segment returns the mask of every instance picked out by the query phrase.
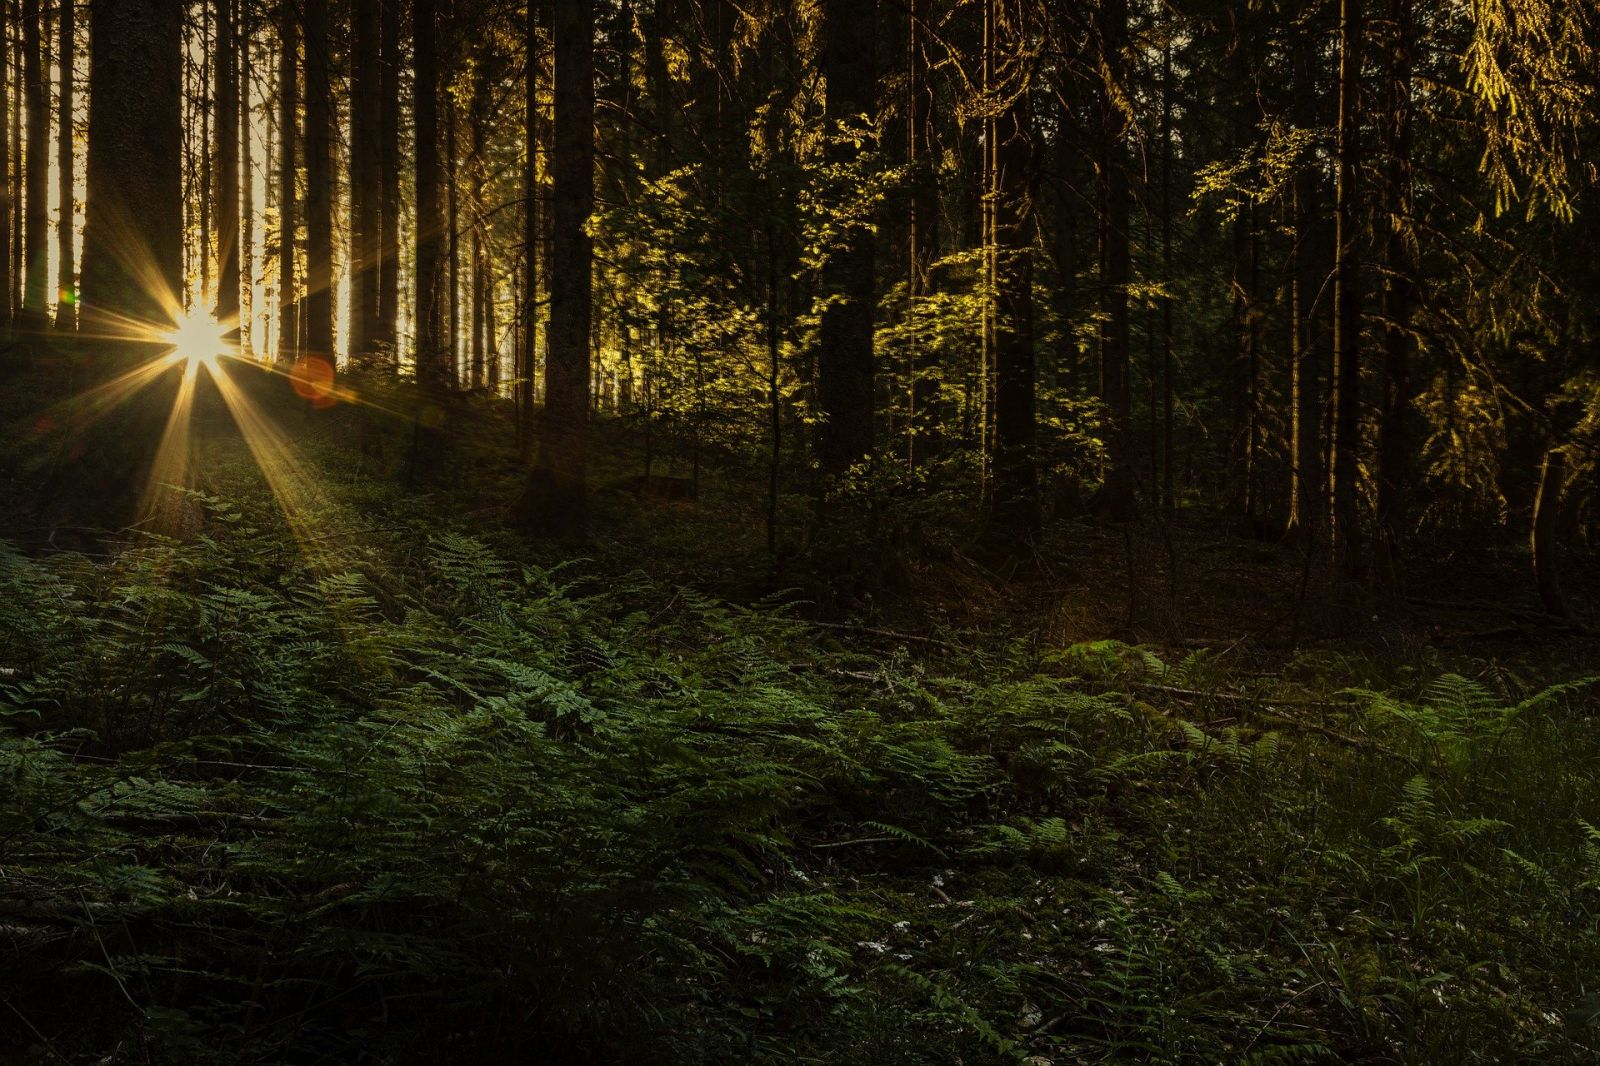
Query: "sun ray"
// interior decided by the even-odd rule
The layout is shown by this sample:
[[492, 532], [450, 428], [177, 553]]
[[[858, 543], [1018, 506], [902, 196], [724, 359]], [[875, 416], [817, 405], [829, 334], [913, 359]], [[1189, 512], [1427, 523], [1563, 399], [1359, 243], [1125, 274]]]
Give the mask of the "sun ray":
[[311, 524], [313, 516], [326, 509], [327, 498], [289, 440], [268, 415], [255, 404], [234, 379], [229, 367], [224, 363], [209, 367], [222, 399], [286, 521], [302, 553], [314, 567], [321, 562]]
[[193, 487], [193, 457], [191, 443], [191, 415], [200, 366], [200, 362], [190, 362], [184, 367], [178, 391], [169, 414], [142, 497], [139, 513], [147, 528], [163, 534], [178, 533], [184, 502], [179, 490]]

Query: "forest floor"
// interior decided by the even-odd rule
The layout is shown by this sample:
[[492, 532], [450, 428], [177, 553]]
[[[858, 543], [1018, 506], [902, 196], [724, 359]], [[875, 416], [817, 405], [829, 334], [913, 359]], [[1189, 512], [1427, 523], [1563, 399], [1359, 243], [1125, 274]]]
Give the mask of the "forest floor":
[[[864, 579], [816, 578], [827, 543], [767, 555], [760, 478], [707, 462], [698, 501], [652, 504], [612, 490], [596, 494], [593, 540], [580, 549], [526, 544], [499, 520], [522, 474], [504, 411], [482, 410], [451, 455], [453, 478], [423, 496], [363, 469], [356, 418], [271, 409], [301, 459], [249, 448], [212, 398], [196, 407], [197, 525], [183, 540], [130, 531], [54, 545], [27, 511], [56, 431], [38, 432], [39, 383], [15, 378], [4, 389], [0, 646], [0, 1060], [27, 1062], [1031, 1062], [1591, 1062], [1600, 1049], [1600, 703], [1592, 635], [1542, 618], [1515, 546], [1420, 550], [1406, 575], [1410, 605], [1343, 606], [1302, 547], [1231, 536], [1223, 515], [1185, 506], [1168, 527], [1057, 522], [1029, 558], [998, 564], [953, 523], [919, 522]], [[595, 464], [600, 485], [639, 471], [637, 433], [602, 422]], [[1593, 605], [1596, 575], [1572, 565], [1573, 600]], [[780, 512], [787, 530], [804, 527], [810, 502], [790, 496]]]

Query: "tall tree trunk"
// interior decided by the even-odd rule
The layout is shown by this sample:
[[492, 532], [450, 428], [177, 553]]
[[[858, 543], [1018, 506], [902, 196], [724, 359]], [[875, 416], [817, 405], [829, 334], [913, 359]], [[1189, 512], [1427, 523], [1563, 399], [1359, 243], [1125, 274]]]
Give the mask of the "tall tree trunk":
[[1026, 0], [1004, 0], [998, 3], [997, 36], [1015, 67], [1001, 83], [1007, 104], [995, 123], [994, 221], [996, 300], [994, 361], [995, 375], [995, 419], [993, 509], [997, 527], [1008, 537], [1026, 536], [1037, 531], [1040, 517], [1035, 450], [1035, 406], [1036, 370], [1033, 343], [1032, 284], [1032, 214], [1033, 128], [1028, 102], [1028, 70], [1021, 61], [1029, 36], [1025, 21]]
[[218, 257], [218, 283], [215, 307], [216, 320], [229, 330], [235, 340], [239, 336], [240, 286], [239, 145], [240, 131], [238, 53], [231, 0], [216, 0], [217, 47], [214, 109], [216, 128], [216, 249]]
[[532, 450], [532, 416], [534, 397], [534, 377], [537, 367], [538, 308], [541, 279], [541, 204], [539, 134], [542, 123], [540, 104], [544, 65], [540, 12], [547, 9], [531, 2], [527, 6], [525, 31], [526, 52], [523, 195], [523, 282], [520, 363], [517, 379], [518, 440], [521, 454], [526, 461]]
[[[15, 185], [12, 175], [13, 139], [7, 117], [14, 105], [16, 91], [9, 62], [11, 25], [5, 0], [0, 0], [0, 338], [9, 336], [13, 322], [14, 305], [11, 295], [14, 289], [12, 225], [15, 206]], [[18, 155], [21, 146], [16, 145]]]
[[304, 4], [306, 85], [305, 130], [307, 201], [307, 256], [305, 345], [308, 353], [332, 362], [334, 358], [334, 299], [332, 269], [332, 196], [333, 168], [332, 148], [333, 124], [329, 43], [328, 5], [320, 3]]
[[1416, 280], [1415, 232], [1412, 216], [1412, 73], [1415, 38], [1411, 0], [1390, 0], [1391, 30], [1394, 34], [1385, 123], [1387, 207], [1390, 216], [1385, 247], [1383, 404], [1379, 432], [1379, 465], [1377, 491], [1377, 525], [1384, 561], [1382, 578], [1396, 591], [1399, 585], [1400, 549], [1408, 512], [1410, 445], [1407, 432], [1410, 413], [1411, 320]]
[[43, 63], [43, 17], [38, 0], [23, 0], [24, 80], [27, 113], [26, 124], [25, 254], [26, 258], [22, 316], [25, 330], [40, 331], [46, 326], [50, 279], [48, 265], [50, 237], [48, 223], [49, 135], [50, 119], [48, 103], [47, 75]]
[[438, 19], [437, 0], [415, 0], [413, 29], [415, 85], [413, 95], [416, 173], [415, 286], [416, 376], [419, 384], [428, 392], [441, 393], [449, 384], [449, 353], [442, 335], [443, 232], [440, 199], [442, 177], [439, 150], [439, 76], [437, 46]]
[[239, 70], [237, 108], [239, 128], [241, 132], [241, 179], [242, 199], [240, 245], [240, 262], [242, 282], [241, 341], [246, 356], [252, 356], [255, 343], [255, 269], [254, 246], [255, 191], [253, 149], [253, 113], [251, 101], [252, 59], [252, 29], [249, 19], [249, 8], [244, 0], [236, 0], [234, 18], [239, 50]]
[[381, 334], [379, 282], [381, 207], [380, 131], [382, 103], [380, 79], [379, 0], [354, 0], [352, 11], [353, 50], [350, 114], [350, 268], [351, 272], [348, 351], [353, 360], [370, 355], [375, 339]]
[[1129, 372], [1130, 346], [1128, 290], [1131, 278], [1129, 179], [1126, 146], [1128, 118], [1117, 102], [1125, 91], [1127, 78], [1128, 0], [1105, 0], [1100, 9], [1101, 70], [1107, 81], [1101, 89], [1102, 130], [1101, 159], [1102, 180], [1101, 257], [1103, 317], [1101, 336], [1101, 396], [1110, 419], [1107, 431], [1110, 470], [1103, 491], [1103, 509], [1117, 521], [1127, 518], [1132, 503], [1132, 477]]
[[498, 68], [493, 52], [485, 49], [474, 65], [473, 88], [469, 110], [469, 152], [470, 201], [468, 206], [471, 226], [471, 277], [474, 307], [471, 358], [472, 387], [481, 388], [488, 382], [487, 348], [491, 341], [488, 331], [488, 307], [492, 301], [490, 273], [486, 247], [487, 206], [484, 202], [487, 174], [486, 145], [492, 103], [491, 94]]
[[[1327, 354], [1323, 290], [1327, 269], [1327, 251], [1322, 213], [1323, 178], [1314, 155], [1300, 162], [1293, 184], [1294, 241], [1292, 255], [1292, 339], [1290, 396], [1290, 440], [1289, 531], [1303, 530], [1322, 521], [1324, 495], [1319, 430], [1319, 379]], [[1305, 34], [1294, 43], [1292, 58], [1296, 126], [1305, 131], [1319, 125], [1321, 93], [1316, 39]]]
[[74, 1], [63, 0], [59, 8], [59, 39], [58, 193], [60, 205], [57, 230], [58, 256], [57, 304], [55, 326], [58, 331], [69, 332], [76, 330], [77, 290], [75, 242], [75, 169], [74, 118], [76, 43], [76, 14]]
[[299, 106], [298, 77], [299, 30], [297, 0], [281, 0], [278, 25], [280, 40], [278, 91], [279, 99], [278, 122], [279, 150], [278, 188], [279, 234], [278, 311], [279, 315], [278, 360], [285, 363], [294, 362], [300, 349], [299, 308], [297, 273], [297, 135]]
[[[175, 322], [183, 283], [182, 130], [182, 42], [183, 0], [91, 0], [88, 137], [81, 321], [87, 335], [118, 339], [94, 348], [94, 375], [103, 379], [162, 351], [153, 331]], [[118, 527], [134, 517], [171, 404], [170, 396], [157, 392], [120, 405], [86, 430], [55, 468], [41, 495], [40, 512], [49, 522]], [[176, 389], [176, 372], [158, 378], [164, 389]], [[130, 332], [129, 323], [149, 323], [152, 333]]]
[[446, 199], [447, 279], [447, 317], [445, 325], [447, 336], [446, 346], [449, 354], [450, 386], [458, 388], [460, 381], [460, 256], [458, 164], [457, 137], [458, 115], [452, 95], [445, 93], [443, 103], [445, 153], [444, 192]]
[[[817, 391], [824, 426], [817, 437], [818, 456], [824, 474], [837, 478], [871, 455], [873, 440], [874, 393], [873, 336], [874, 308], [873, 282], [874, 236], [868, 225], [851, 225], [829, 255], [819, 280], [824, 307], [819, 325]], [[848, 165], [859, 155], [853, 140], [839, 135], [839, 126], [872, 119], [875, 112], [874, 40], [876, 4], [871, 0], [823, 0], [822, 69], [827, 82], [826, 115], [833, 139], [828, 151], [835, 164]]]
[[184, 4], [181, 0], [91, 0], [91, 43], [90, 102], [82, 291], [84, 322], [100, 333], [113, 323], [170, 321], [182, 290], [180, 29]]
[[384, 346], [391, 369], [398, 367], [399, 265], [400, 252], [399, 221], [401, 211], [399, 134], [400, 100], [400, 0], [379, 0], [381, 6], [380, 23], [380, 106], [378, 126], [379, 176], [381, 204], [376, 332], [369, 338], [374, 346]]
[[936, 378], [921, 365], [923, 340], [919, 326], [922, 302], [932, 292], [932, 269], [937, 253], [938, 191], [936, 161], [932, 151], [933, 93], [925, 44], [930, 37], [928, 22], [931, 0], [911, 0], [908, 21], [908, 56], [907, 159], [912, 182], [908, 272], [910, 354], [908, 360], [906, 451], [908, 468], [915, 471], [920, 453], [931, 448], [937, 424], [935, 414]]
[[529, 530], [549, 535], [579, 534], [584, 526], [587, 435], [591, 385], [592, 242], [585, 229], [594, 204], [594, 13], [592, 0], [564, 0], [555, 6], [553, 21], [555, 68], [552, 213], [551, 305], [544, 410], [539, 458], [515, 510], [517, 519]]
[[1161, 301], [1162, 324], [1161, 417], [1161, 469], [1160, 502], [1166, 511], [1171, 512], [1175, 506], [1174, 477], [1174, 432], [1175, 378], [1173, 314], [1174, 310], [1172, 252], [1173, 84], [1172, 43], [1170, 39], [1165, 43], [1162, 54], [1161, 125], [1161, 255], [1163, 283], [1168, 292]]
[[[186, 180], [199, 188], [193, 193], [186, 187], [185, 198], [186, 208], [193, 202], [199, 216], [194, 226], [199, 236], [189, 254], [198, 256], [199, 290], [203, 300], [212, 299], [212, 243], [214, 237], [212, 203], [214, 169], [211, 154], [213, 143], [211, 120], [212, 114], [211, 90], [214, 54], [212, 46], [212, 5], [202, 0], [198, 44], [200, 59], [197, 70], [193, 62], [186, 64], [184, 91], [189, 110], [185, 123]], [[192, 265], [185, 265], [189, 275], [195, 271]], [[185, 302], [191, 297], [186, 285]], [[198, 137], [193, 131], [198, 124]]]
[[16, 87], [11, 99], [10, 128], [14, 152], [11, 182], [17, 205], [12, 217], [11, 246], [12, 250], [10, 303], [14, 319], [21, 325], [25, 265], [24, 250], [25, 183], [24, 170], [25, 144], [23, 129], [26, 91], [24, 71], [24, 35], [21, 31], [21, 0], [14, 0], [10, 10], [14, 28], [11, 56], [12, 83]]
[[1362, 304], [1358, 214], [1360, 199], [1360, 79], [1364, 21], [1363, 0], [1341, 0], [1341, 47], [1338, 128], [1338, 180], [1336, 192], [1336, 310], [1333, 427], [1332, 513], [1336, 564], [1341, 572], [1351, 575], [1360, 573], [1362, 541], [1357, 510], [1357, 493], [1361, 367], [1360, 341]]

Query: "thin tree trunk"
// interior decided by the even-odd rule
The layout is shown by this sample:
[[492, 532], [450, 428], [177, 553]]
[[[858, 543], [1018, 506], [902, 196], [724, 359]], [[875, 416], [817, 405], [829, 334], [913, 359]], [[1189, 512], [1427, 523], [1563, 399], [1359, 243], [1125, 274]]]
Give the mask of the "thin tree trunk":
[[254, 332], [256, 310], [254, 240], [255, 191], [253, 149], [253, 117], [251, 87], [253, 72], [251, 55], [252, 31], [248, 21], [249, 10], [244, 0], [235, 0], [234, 15], [239, 51], [239, 70], [237, 107], [239, 128], [241, 132], [241, 163], [242, 209], [240, 217], [240, 258], [242, 283], [241, 328], [240, 337], [244, 355], [251, 356], [256, 343]]
[[355, 0], [352, 7], [353, 53], [350, 112], [350, 269], [351, 273], [348, 350], [352, 360], [365, 359], [373, 351], [374, 341], [381, 334], [379, 280], [381, 206], [381, 113], [379, 0]]
[[[15, 206], [15, 185], [12, 173], [12, 159], [13, 139], [8, 116], [14, 106], [16, 91], [9, 64], [11, 24], [4, 0], [0, 0], [0, 337], [8, 337], [13, 323], [14, 301], [12, 297], [14, 285], [12, 225]], [[20, 145], [16, 145], [17, 151], [20, 156]]]
[[[1326, 270], [1321, 209], [1322, 180], [1314, 157], [1302, 161], [1294, 177], [1294, 242], [1292, 256], [1292, 337], [1290, 399], [1290, 472], [1288, 529], [1293, 533], [1319, 523], [1324, 499], [1319, 426], [1318, 381], [1326, 350], [1319, 308], [1327, 305], [1320, 297]], [[1296, 124], [1305, 131], [1318, 125], [1319, 85], [1315, 39], [1303, 38], [1294, 43], [1292, 61]]]
[[1161, 240], [1162, 276], [1167, 292], [1162, 301], [1162, 348], [1161, 445], [1162, 451], [1160, 497], [1163, 508], [1170, 513], [1175, 507], [1174, 478], [1174, 429], [1175, 383], [1173, 314], [1175, 301], [1171, 291], [1173, 283], [1172, 260], [1172, 214], [1173, 118], [1172, 99], [1173, 83], [1172, 44], [1170, 38], [1164, 46], [1162, 56], [1161, 165]]
[[938, 193], [936, 161], [931, 148], [933, 97], [926, 52], [930, 0], [911, 0], [908, 22], [909, 105], [907, 109], [907, 159], [911, 171], [912, 195], [909, 243], [908, 282], [910, 352], [908, 362], [906, 449], [908, 470], [915, 471], [921, 453], [932, 450], [938, 422], [934, 408], [937, 387], [934, 375], [921, 366], [923, 339], [919, 326], [922, 302], [932, 292], [932, 270], [937, 251]]
[[399, 220], [401, 211], [399, 134], [400, 100], [400, 0], [380, 0], [380, 71], [378, 136], [380, 200], [378, 287], [376, 328], [370, 339], [373, 347], [384, 349], [389, 369], [398, 370], [399, 272], [400, 247]]
[[1017, 59], [1029, 37], [1025, 23], [1025, 0], [1002, 0], [996, 21], [997, 35], [1013, 58], [1013, 69], [1002, 83], [1008, 104], [995, 123], [994, 181], [995, 299], [995, 348], [994, 528], [1008, 537], [1025, 537], [1037, 531], [1040, 518], [1035, 451], [1035, 405], [1036, 371], [1033, 343], [1032, 285], [1032, 209], [1033, 131], [1025, 80], [1030, 75]]
[[75, 0], [63, 0], [59, 8], [59, 65], [58, 178], [59, 207], [57, 232], [58, 252], [58, 298], [55, 322], [56, 329], [64, 333], [76, 330], [77, 292], [75, 233], [76, 212], [74, 115], [76, 44], [76, 21]]
[[[1231, 227], [1230, 329], [1233, 351], [1228, 377], [1232, 423], [1230, 428], [1229, 471], [1233, 504], [1242, 506], [1246, 520], [1256, 517], [1255, 454], [1259, 376], [1254, 341], [1255, 302], [1254, 293], [1255, 206], [1253, 202], [1238, 208]], [[1235, 151], [1243, 151], [1253, 138], [1250, 105], [1254, 95], [1253, 72], [1246, 36], [1253, 27], [1245, 27], [1235, 14], [1227, 70], [1234, 94], [1231, 107], [1231, 138]]]
[[278, 360], [285, 363], [293, 362], [299, 354], [299, 305], [297, 287], [297, 163], [299, 26], [296, 0], [282, 0], [278, 11], [280, 42], [278, 89], [279, 102], [278, 121], [279, 151], [278, 189], [279, 235], [278, 311], [279, 317]]
[[418, 383], [429, 393], [441, 393], [449, 384], [449, 359], [442, 333], [441, 301], [444, 260], [440, 197], [442, 177], [439, 152], [439, 75], [437, 51], [437, 0], [414, 0], [414, 81], [413, 102], [416, 149], [416, 291], [415, 295], [416, 369]]
[[50, 284], [48, 264], [50, 238], [48, 225], [49, 133], [50, 121], [47, 82], [43, 61], [43, 20], [39, 0], [23, 0], [24, 84], [27, 111], [26, 126], [25, 252], [26, 258], [22, 316], [25, 330], [38, 331], [46, 327]]
[[469, 169], [470, 199], [468, 210], [471, 229], [471, 275], [473, 310], [471, 358], [472, 388], [484, 388], [488, 378], [487, 350], [490, 340], [488, 333], [488, 304], [493, 301], [489, 293], [490, 275], [486, 247], [486, 206], [484, 202], [487, 174], [486, 147], [494, 75], [497, 69], [492, 53], [485, 50], [474, 65], [473, 89], [469, 109]]
[[1535, 501], [1530, 546], [1536, 581], [1542, 604], [1547, 612], [1558, 617], [1571, 617], [1571, 611], [1561, 588], [1557, 556], [1557, 541], [1563, 490], [1566, 478], [1566, 456], [1563, 450], [1557, 448], [1546, 451]]
[[534, 378], [537, 368], [537, 330], [540, 283], [541, 237], [541, 200], [539, 180], [539, 131], [542, 121], [539, 105], [543, 66], [543, 40], [539, 16], [542, 6], [531, 2], [527, 7], [525, 32], [526, 38], [527, 66], [525, 78], [523, 261], [523, 289], [521, 366], [517, 379], [519, 448], [524, 461], [531, 455]]
[[240, 286], [239, 146], [240, 130], [238, 52], [231, 0], [217, 0], [217, 45], [215, 97], [217, 172], [216, 197], [216, 246], [218, 258], [218, 284], [215, 307], [217, 321], [228, 329], [235, 340], [239, 336]]
[[24, 224], [26, 193], [24, 171], [25, 144], [23, 130], [26, 90], [24, 68], [24, 34], [20, 32], [22, 0], [17, 0], [12, 7], [13, 23], [19, 31], [14, 33], [11, 57], [12, 83], [15, 87], [11, 102], [10, 125], [14, 157], [12, 175], [12, 188], [16, 197], [12, 220], [11, 246], [12, 250], [10, 303], [13, 316], [18, 326], [22, 326], [22, 312], [24, 277]]
[[448, 315], [446, 324], [450, 365], [450, 378], [452, 387], [459, 387], [461, 346], [460, 339], [460, 294], [459, 163], [457, 140], [458, 115], [453, 96], [446, 92], [443, 103], [445, 154], [444, 192], [446, 199], [446, 214], [448, 273]]
[[200, 211], [195, 248], [200, 254], [200, 300], [213, 299], [211, 288], [211, 251], [216, 233], [211, 227], [214, 216], [211, 206], [211, 191], [216, 173], [211, 156], [211, 78], [217, 53], [211, 45], [211, 3], [203, 0], [200, 9], [200, 67], [184, 90], [192, 108], [200, 115], [200, 136], [194, 137], [194, 119], [184, 125], [184, 132], [189, 140], [189, 181], [199, 182], [200, 189], [195, 197]]
[[307, 198], [307, 255], [305, 344], [307, 352], [332, 363], [334, 359], [334, 299], [332, 265], [333, 110], [329, 45], [328, 6], [322, 3], [309, 3], [304, 5], [306, 84], [305, 130]]
[[1129, 181], [1126, 156], [1127, 116], [1116, 101], [1127, 78], [1128, 0], [1106, 0], [1100, 11], [1101, 67], [1109, 81], [1102, 88], [1102, 194], [1104, 198], [1101, 231], [1104, 320], [1101, 336], [1101, 388], [1109, 419], [1108, 434], [1110, 471], [1104, 489], [1106, 511], [1116, 520], [1126, 519], [1132, 503], [1132, 470], [1130, 450], [1129, 329], [1129, 288], [1131, 272]]
[[1339, 143], [1336, 200], [1336, 316], [1333, 421], [1333, 521], [1335, 558], [1339, 571], [1352, 576], [1360, 572], [1362, 541], [1357, 512], [1357, 493], [1361, 367], [1360, 337], [1362, 304], [1358, 212], [1360, 197], [1360, 81], [1363, 32], [1363, 0], [1341, 0], [1341, 61], [1338, 127]]
[[1411, 0], [1390, 0], [1391, 25], [1395, 35], [1386, 121], [1386, 186], [1390, 217], [1385, 248], [1383, 405], [1379, 430], [1379, 465], [1377, 491], [1377, 524], [1384, 562], [1383, 579], [1394, 589], [1399, 589], [1401, 542], [1407, 522], [1410, 450], [1408, 435], [1410, 400], [1411, 317], [1416, 283], [1416, 259], [1412, 215], [1412, 91], [1411, 86], [1414, 40]]

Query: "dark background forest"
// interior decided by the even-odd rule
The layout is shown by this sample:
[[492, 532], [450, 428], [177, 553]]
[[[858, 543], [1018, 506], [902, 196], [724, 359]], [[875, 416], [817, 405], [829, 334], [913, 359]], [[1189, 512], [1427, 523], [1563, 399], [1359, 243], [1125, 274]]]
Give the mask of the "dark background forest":
[[1560, 0], [87, 0], [0, 0], [0, 1060], [29, 1062], [1593, 1062], [1600, 1047], [1600, 718], [1594, 681], [1600, 564], [1600, 10]]

